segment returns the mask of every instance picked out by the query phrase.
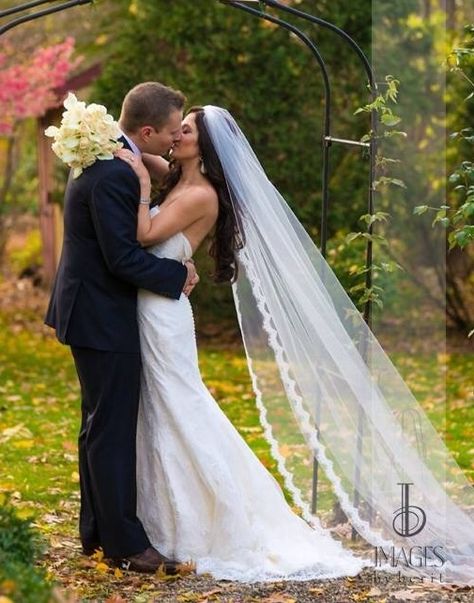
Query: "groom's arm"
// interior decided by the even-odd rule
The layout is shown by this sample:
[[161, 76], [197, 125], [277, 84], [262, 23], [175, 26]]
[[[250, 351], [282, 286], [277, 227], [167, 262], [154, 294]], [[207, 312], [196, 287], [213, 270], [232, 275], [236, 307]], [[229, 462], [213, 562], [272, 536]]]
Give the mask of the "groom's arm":
[[178, 299], [184, 287], [188, 274], [187, 268], [175, 260], [157, 258], [142, 249], [136, 238], [137, 220], [137, 202], [140, 191], [138, 181], [133, 173], [125, 170], [112, 170], [105, 177], [97, 182], [92, 192], [90, 204], [91, 214], [99, 244], [108, 269], [116, 276], [133, 284], [138, 288], [144, 288], [158, 294]]

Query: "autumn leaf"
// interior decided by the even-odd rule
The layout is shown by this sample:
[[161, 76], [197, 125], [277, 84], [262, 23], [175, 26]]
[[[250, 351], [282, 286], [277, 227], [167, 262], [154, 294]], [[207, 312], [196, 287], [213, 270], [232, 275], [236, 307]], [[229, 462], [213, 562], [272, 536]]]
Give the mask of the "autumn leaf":
[[11, 580], [4, 580], [0, 585], [1, 590], [6, 594], [13, 594], [17, 588], [17, 585], [15, 581]]
[[268, 597], [261, 599], [262, 602], [267, 603], [297, 603], [296, 599], [287, 595], [283, 593], [273, 593]]
[[414, 601], [425, 597], [426, 594], [423, 592], [416, 592], [408, 590], [401, 590], [393, 592], [389, 595], [397, 600], [404, 601]]
[[52, 591], [51, 603], [79, 603], [77, 598], [73, 595], [62, 592], [59, 588], [55, 587]]
[[102, 549], [100, 548], [98, 549], [96, 549], [91, 557], [93, 559], [97, 561], [97, 562], [101, 562], [102, 561], [104, 557], [104, 553]]
[[[176, 601], [179, 595], [196, 596], [199, 603], [222, 600], [238, 602], [287, 603], [294, 601], [350, 603], [352, 593], [369, 602], [403, 601], [391, 596], [384, 585], [382, 594], [366, 576], [298, 585], [298, 595], [284, 591], [292, 585], [281, 584], [278, 591], [264, 585], [251, 592], [234, 583], [224, 584], [225, 595], [211, 589], [223, 585], [208, 575], [194, 575], [192, 566], [179, 567], [176, 575], [157, 574], [151, 577], [152, 584], [135, 572], [123, 572], [123, 578], [118, 578], [115, 568], [107, 566], [102, 550], [90, 557], [83, 556], [77, 532], [77, 520], [79, 512], [79, 489], [71, 476], [77, 453], [76, 437], [80, 422], [79, 389], [70, 352], [40, 330], [36, 332], [24, 329], [12, 335], [10, 327], [0, 314], [0, 368], [5, 371], [0, 387], [3, 402], [8, 395], [18, 396], [18, 402], [5, 403], [6, 409], [0, 415], [0, 491], [8, 492], [13, 503], [23, 511], [33, 512], [37, 526], [50, 543], [44, 557], [48, 573], [67, 595], [54, 598], [55, 602], [104, 601], [112, 603], [158, 603], [163, 600]], [[430, 409], [432, 417], [440, 422], [453, 409], [453, 416], [448, 415], [449, 443], [460, 456], [459, 461], [464, 470], [473, 462], [472, 370], [466, 354], [453, 353], [450, 357], [447, 381], [449, 404], [433, 386], [439, 375], [439, 363], [448, 360], [430, 352], [431, 356], [405, 360], [404, 354], [394, 353], [398, 363], [410, 376], [410, 383], [423, 388], [421, 403]], [[219, 403], [252, 449], [278, 479], [277, 469], [261, 430], [248, 376], [245, 358], [240, 358], [235, 350], [226, 350], [215, 353], [203, 345], [200, 350], [204, 379], [214, 390]], [[399, 589], [406, 601], [436, 599], [456, 600], [457, 588], [452, 585], [422, 585], [419, 590], [424, 596], [418, 596], [418, 587], [392, 584], [391, 591]], [[321, 481], [321, 519], [332, 505], [330, 497], [324, 498], [326, 483]], [[289, 440], [283, 450], [291, 458], [297, 451], [297, 443]], [[283, 427], [287, 413], [278, 407], [273, 418]], [[35, 441], [33, 450], [17, 448], [15, 443], [25, 441]], [[3, 590], [0, 583], [0, 594], [15, 599], [14, 594]], [[346, 534], [350, 539], [350, 525], [346, 524]], [[95, 569], [102, 562], [105, 572]], [[20, 388], [28, 382], [30, 390]], [[5, 437], [9, 443], [5, 446], [1, 445]], [[458, 600], [467, 600], [469, 595], [464, 595]]]
[[31, 439], [33, 435], [29, 429], [25, 427], [23, 422], [12, 427], [3, 429], [0, 433], [0, 444], [6, 443], [12, 438], [18, 436], [25, 439]]
[[203, 597], [202, 593], [201, 593], [189, 591], [177, 596], [177, 601], [181, 603], [190, 603], [203, 601]]
[[96, 564], [96, 570], [100, 573], [106, 573], [108, 572], [110, 568], [107, 564], [103, 562], [100, 562]]
[[172, 581], [179, 580], [182, 576], [178, 573], [174, 574], [166, 574], [166, 572], [163, 564], [158, 567], [158, 568], [155, 573], [156, 578], [161, 581]]
[[28, 449], [33, 447], [34, 445], [34, 440], [30, 439], [26, 439], [24, 440], [20, 440], [13, 443], [13, 447], [20, 449]]
[[350, 596], [352, 600], [357, 602], [362, 601], [367, 601], [368, 596], [367, 593], [354, 593]]
[[177, 565], [177, 571], [181, 576], [185, 576], [194, 573], [196, 569], [196, 567], [195, 563], [191, 562], [184, 562], [186, 563], [181, 563]]

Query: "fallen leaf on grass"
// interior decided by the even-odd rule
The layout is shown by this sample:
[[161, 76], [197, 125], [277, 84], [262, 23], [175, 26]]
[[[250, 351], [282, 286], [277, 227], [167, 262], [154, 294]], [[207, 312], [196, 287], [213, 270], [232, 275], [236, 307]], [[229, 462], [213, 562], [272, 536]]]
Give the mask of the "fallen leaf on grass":
[[[379, 597], [383, 594], [381, 590], [376, 587], [372, 587], [370, 591], [358, 593], [352, 595], [352, 600], [359, 602], [368, 602], [374, 597]], [[383, 599], [377, 599], [377, 603], [386, 603], [387, 600], [385, 596]]]
[[210, 591], [203, 593], [202, 594], [202, 603], [206, 603], [210, 601], [214, 601], [214, 600], [218, 599], [217, 595], [223, 592], [223, 588], [217, 588]]
[[104, 556], [103, 550], [100, 548], [98, 549], [96, 549], [91, 557], [93, 559], [97, 561], [97, 562], [101, 562], [103, 560]]
[[390, 593], [390, 596], [395, 598], [396, 600], [409, 601], [414, 601], [419, 599], [425, 597], [425, 593], [421, 592], [416, 592], [408, 590], [401, 590]]
[[217, 594], [222, 593], [224, 589], [218, 588], [207, 592], [201, 593], [200, 592], [188, 591], [177, 596], [177, 601], [181, 603], [207, 603], [211, 601], [215, 600]]
[[78, 599], [74, 595], [67, 593], [62, 592], [58, 587], [54, 587], [52, 593], [51, 601], [54, 603], [78, 603]]
[[367, 597], [373, 597], [380, 596], [382, 595], [382, 591], [377, 587], [372, 587], [367, 593]]
[[351, 598], [353, 601], [360, 602], [364, 601], [363, 602], [367, 601], [368, 597], [368, 593], [363, 593], [365, 592], [361, 593], [355, 593], [351, 595]]
[[161, 581], [173, 581], [178, 580], [182, 577], [180, 573], [167, 575], [162, 564], [160, 567], [156, 570], [155, 575], [156, 578]]
[[473, 588], [469, 586], [463, 586], [455, 584], [435, 582], [427, 582], [421, 585], [413, 586], [414, 589], [420, 589], [427, 590], [429, 589], [437, 591], [443, 591], [456, 592], [469, 591]]
[[91, 558], [81, 557], [82, 558], [78, 559], [76, 563], [79, 568], [86, 569], [90, 569], [95, 567], [95, 563]]
[[63, 523], [62, 522], [64, 521], [56, 515], [55, 515], [51, 513], [46, 513], [41, 517], [41, 521], [47, 524]]
[[272, 594], [268, 597], [261, 599], [263, 603], [297, 603], [295, 599], [283, 593], [274, 593], [276, 594]]
[[25, 440], [20, 440], [15, 442], [12, 444], [15, 448], [22, 449], [28, 449], [33, 447], [35, 442], [31, 439], [23, 439]]
[[62, 549], [64, 546], [62, 538], [57, 536], [51, 536], [49, 540], [49, 544], [51, 548], [56, 549]]
[[188, 591], [177, 596], [177, 601], [181, 603], [194, 603], [201, 602], [203, 601], [203, 597], [202, 593], [192, 592], [194, 591]]
[[110, 568], [106, 563], [102, 562], [98, 562], [95, 567], [96, 570], [100, 573], [106, 573], [108, 572]]
[[5, 443], [15, 436], [19, 436], [26, 439], [31, 439], [33, 436], [32, 432], [27, 428], [26, 428], [22, 422], [12, 427], [3, 429], [0, 433], [0, 442], [1, 444]]
[[196, 569], [196, 567], [195, 563], [191, 562], [184, 562], [186, 563], [181, 563], [177, 565], [177, 571], [181, 576], [185, 576], [194, 573]]
[[0, 583], [0, 590], [1, 588], [3, 594], [6, 595], [13, 594], [17, 588], [17, 585], [15, 581], [7, 579]]

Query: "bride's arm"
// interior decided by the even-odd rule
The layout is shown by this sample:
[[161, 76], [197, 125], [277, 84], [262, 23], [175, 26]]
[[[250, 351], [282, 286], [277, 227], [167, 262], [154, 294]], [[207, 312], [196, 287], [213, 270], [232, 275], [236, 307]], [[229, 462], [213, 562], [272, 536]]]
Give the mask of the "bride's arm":
[[218, 199], [214, 191], [206, 189], [192, 190], [185, 196], [163, 208], [151, 220], [148, 206], [141, 202], [138, 213], [138, 220], [137, 239], [143, 246], [147, 246], [165, 241], [175, 234], [183, 231], [197, 221], [213, 212], [217, 218]]
[[147, 154], [149, 153], [142, 153], [142, 159], [151, 176], [153, 180], [161, 181], [168, 174], [169, 170], [169, 162], [162, 157], [157, 155]]
[[212, 188], [200, 188], [190, 191], [186, 196], [164, 208], [151, 219], [149, 210], [151, 187], [150, 175], [140, 158], [127, 150], [121, 149], [115, 154], [129, 164], [138, 176], [140, 184], [140, 202], [138, 212], [137, 239], [144, 247], [161, 242], [182, 231], [198, 220], [212, 213], [217, 220], [218, 211], [218, 196]]

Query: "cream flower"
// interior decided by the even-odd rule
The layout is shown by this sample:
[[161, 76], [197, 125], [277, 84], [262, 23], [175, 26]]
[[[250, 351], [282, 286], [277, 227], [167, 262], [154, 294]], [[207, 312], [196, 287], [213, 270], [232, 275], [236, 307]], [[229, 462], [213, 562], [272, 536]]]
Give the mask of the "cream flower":
[[124, 145], [117, 141], [121, 134], [118, 124], [107, 111], [106, 107], [93, 103], [89, 105], [77, 99], [73, 93], [69, 93], [63, 104], [66, 110], [63, 114], [60, 127], [50, 126], [45, 131], [45, 135], [54, 139], [52, 150], [63, 162], [73, 169], [73, 177], [78, 178], [85, 168], [90, 166], [97, 160], [111, 160], [114, 156], [114, 152]]

